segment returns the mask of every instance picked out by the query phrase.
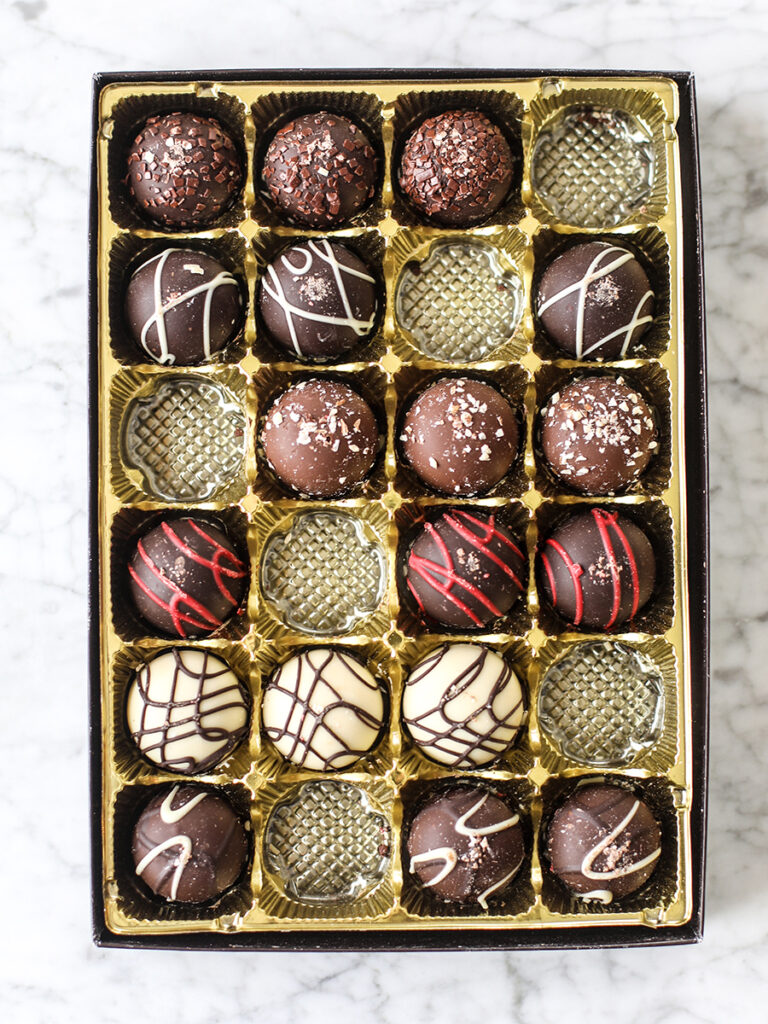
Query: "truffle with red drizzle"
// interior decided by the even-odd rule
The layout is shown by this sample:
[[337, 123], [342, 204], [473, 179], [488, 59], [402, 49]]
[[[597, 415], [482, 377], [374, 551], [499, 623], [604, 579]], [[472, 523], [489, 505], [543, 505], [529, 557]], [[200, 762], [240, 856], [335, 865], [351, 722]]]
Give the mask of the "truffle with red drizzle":
[[226, 535], [206, 518], [192, 516], [164, 520], [147, 532], [138, 542], [128, 564], [129, 588], [138, 611], [147, 622], [161, 633], [182, 638], [208, 635], [216, 631], [239, 606], [248, 588], [249, 570]]
[[577, 627], [607, 630], [631, 620], [648, 602], [654, 590], [656, 575], [656, 561], [652, 545], [643, 531], [630, 520], [617, 514], [597, 507], [571, 516], [545, 540], [539, 551], [539, 581], [545, 597], [560, 616]]
[[406, 584], [420, 611], [443, 625], [463, 629], [479, 628], [506, 614], [518, 598], [526, 578], [526, 556], [509, 531], [497, 523], [495, 514], [451, 509], [434, 521], [425, 523], [410, 550], [405, 568]]

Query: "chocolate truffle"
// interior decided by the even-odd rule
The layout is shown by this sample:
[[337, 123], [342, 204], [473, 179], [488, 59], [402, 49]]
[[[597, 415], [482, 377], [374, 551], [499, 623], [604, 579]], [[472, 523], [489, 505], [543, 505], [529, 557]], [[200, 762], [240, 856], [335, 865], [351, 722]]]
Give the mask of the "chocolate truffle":
[[542, 412], [540, 438], [542, 451], [552, 471], [571, 488], [587, 494], [609, 494], [631, 483], [645, 470], [657, 445], [653, 414], [642, 396], [620, 377], [588, 377], [573, 382], [551, 396]]
[[503, 204], [512, 184], [514, 159], [508, 143], [501, 129], [480, 112], [452, 110], [427, 118], [414, 130], [405, 143], [401, 159], [398, 179], [400, 187], [411, 202], [424, 217], [447, 227], [467, 227], [487, 219]]
[[373, 329], [377, 304], [376, 282], [367, 265], [352, 251], [340, 243], [326, 239], [313, 239], [287, 248], [268, 267], [261, 281], [259, 302], [262, 319], [272, 339], [284, 349], [301, 359], [329, 359], [340, 355], [368, 336]]
[[290, 221], [301, 226], [318, 229], [339, 227], [360, 212], [373, 198], [377, 176], [377, 158], [367, 136], [359, 126], [345, 117], [322, 110], [296, 118], [285, 125], [276, 133], [267, 150], [262, 171], [263, 180], [270, 196]]
[[484, 787], [470, 784], [456, 786], [432, 797], [416, 815], [408, 831], [407, 843], [408, 869], [415, 876], [442, 901], [463, 904], [477, 904], [486, 911], [489, 897], [502, 894], [520, 869], [524, 856], [524, 840], [518, 812], [507, 800], [491, 793]]
[[211, 224], [230, 206], [240, 189], [243, 177], [240, 157], [232, 137], [216, 119], [185, 112], [176, 112], [149, 118], [134, 139], [127, 158], [128, 173], [126, 180], [130, 192], [141, 211], [154, 222], [167, 229], [200, 228]]
[[143, 264], [133, 273], [126, 291], [124, 307], [126, 321], [134, 341], [153, 361], [166, 365], [193, 365], [209, 359], [224, 348], [237, 332], [242, 320], [242, 297], [237, 280], [212, 256], [194, 250], [166, 249]]
[[303, 768], [320, 771], [338, 770], [351, 765], [370, 750], [380, 733], [384, 715], [384, 700], [380, 685], [363, 664], [345, 651], [326, 647], [316, 647], [295, 655], [279, 666], [267, 684], [263, 695], [262, 718], [265, 734], [286, 759]]
[[526, 556], [509, 532], [496, 522], [495, 513], [471, 512], [454, 509], [443, 514], [433, 522], [426, 522], [411, 547], [405, 569], [407, 587], [422, 612], [443, 625], [461, 629], [482, 627], [509, 611], [521, 592], [526, 574]]
[[547, 832], [547, 854], [552, 872], [580, 899], [598, 901], [605, 904], [634, 892], [647, 881], [653, 872], [661, 852], [661, 833], [655, 818], [645, 803], [630, 792], [614, 785], [592, 784], [579, 787], [557, 810], [553, 816]]
[[135, 743], [145, 758], [167, 770], [188, 774], [208, 771], [221, 762], [240, 742], [247, 733], [249, 714], [249, 702], [243, 685], [225, 662], [206, 649], [175, 647], [154, 656], [136, 671], [129, 689], [126, 704], [127, 725]]
[[576, 626], [606, 630], [633, 619], [637, 612], [645, 606], [653, 592], [656, 574], [656, 562], [653, 549], [645, 533], [630, 520], [614, 512], [594, 508], [572, 515], [548, 537], [539, 551], [539, 579], [544, 595], [561, 617]]
[[162, 790], [149, 803], [139, 817], [133, 833], [132, 852], [136, 873], [153, 892], [169, 901], [197, 903], [213, 900], [233, 885], [242, 874], [248, 855], [246, 828], [225, 796], [215, 788], [186, 784]]
[[406, 680], [402, 703], [402, 719], [411, 739], [426, 757], [454, 768], [472, 768], [490, 763], [504, 754], [517, 739], [525, 717], [525, 704], [520, 682], [508, 662], [489, 648], [475, 644], [446, 644], [433, 651], [416, 665]]
[[599, 241], [574, 246], [555, 259], [545, 270], [537, 287], [536, 310], [540, 321], [551, 341], [566, 353], [577, 359], [592, 360], [612, 360], [625, 358], [634, 344], [639, 341], [653, 320], [654, 296], [644, 269], [633, 253], [623, 247]]
[[298, 492], [318, 497], [330, 497], [348, 491], [365, 477], [373, 465], [378, 447], [378, 429], [375, 417], [367, 402], [356, 392], [344, 384], [325, 379], [311, 379], [290, 388], [275, 401], [267, 414], [262, 432], [262, 442], [266, 459], [281, 481]]
[[519, 431], [516, 417], [509, 403], [493, 386], [471, 378], [445, 378], [431, 385], [418, 396], [406, 413], [400, 439], [404, 456], [421, 479], [432, 488], [443, 493], [468, 495], [486, 492], [502, 479], [513, 464], [518, 451]]
[[226, 535], [206, 518], [192, 516], [164, 520], [147, 532], [138, 542], [128, 564], [130, 590], [137, 609], [144, 619], [162, 633], [184, 638], [209, 635], [218, 629], [240, 604], [248, 588], [249, 571]]

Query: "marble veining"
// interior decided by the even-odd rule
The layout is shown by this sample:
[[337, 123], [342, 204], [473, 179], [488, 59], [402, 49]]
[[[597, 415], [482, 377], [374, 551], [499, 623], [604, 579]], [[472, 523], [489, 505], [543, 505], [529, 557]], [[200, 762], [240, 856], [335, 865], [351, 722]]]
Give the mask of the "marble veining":
[[[212, 1024], [227, 1021], [401, 1023], [405, 1021], [673, 1024], [763, 1021], [768, 978], [768, 786], [768, 701], [766, 695], [768, 576], [768, 287], [768, 11], [763, 0], [647, 0], [540, 0], [535, 5], [501, 0], [402, 0], [361, 7], [350, 0], [328, 0], [324, 5], [229, 3], [216, 12], [200, 0], [168, 7], [138, 0], [130, 8], [87, 0], [5, 0], [0, 7], [2, 116], [0, 120], [0, 218], [4, 238], [0, 292], [2, 467], [0, 471], [0, 557], [5, 656], [0, 733], [2, 741], [0, 975], [1, 1018], [10, 1024], [125, 1024], [137, 1020]], [[461, 954], [195, 954], [96, 950], [90, 942], [86, 734], [86, 251], [91, 73], [97, 69], [299, 66], [535, 66], [692, 68], [698, 76], [709, 313], [712, 503], [713, 644], [712, 759], [707, 932], [700, 947], [592, 952]]]

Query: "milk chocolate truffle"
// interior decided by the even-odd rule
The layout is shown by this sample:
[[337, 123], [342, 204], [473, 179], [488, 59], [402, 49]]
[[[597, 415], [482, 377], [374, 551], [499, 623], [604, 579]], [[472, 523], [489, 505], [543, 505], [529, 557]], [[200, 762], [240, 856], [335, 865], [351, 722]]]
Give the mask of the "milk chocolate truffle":
[[656, 429], [652, 412], [642, 396], [620, 377], [587, 377], [572, 383], [550, 397], [542, 413], [540, 436], [542, 451], [552, 471], [573, 489], [589, 494], [609, 494], [631, 483], [645, 470], [657, 446]]
[[411, 202], [425, 218], [447, 227], [467, 227], [487, 219], [502, 205], [512, 184], [514, 159], [507, 140], [499, 127], [478, 111], [452, 110], [425, 119], [408, 138], [402, 153], [398, 179], [400, 187]]
[[132, 738], [145, 758], [167, 770], [187, 774], [206, 772], [216, 766], [237, 746], [247, 733], [249, 714], [249, 702], [244, 686], [226, 663], [206, 649], [174, 647], [148, 660], [135, 673], [129, 689], [126, 704], [126, 720]]
[[431, 652], [414, 667], [406, 681], [402, 703], [402, 719], [411, 739], [426, 757], [454, 768], [472, 768], [490, 763], [504, 754], [518, 738], [525, 716], [525, 702], [520, 682], [508, 662], [489, 648], [475, 644], [446, 644]]
[[246, 829], [228, 799], [216, 789], [186, 783], [161, 791], [148, 804], [138, 819], [133, 833], [132, 852], [136, 873], [155, 894], [171, 901], [189, 903], [207, 902], [219, 896], [234, 884], [242, 874], [248, 855]]
[[497, 522], [495, 514], [452, 509], [435, 520], [424, 524], [409, 552], [405, 570], [407, 587], [421, 612], [443, 625], [461, 629], [482, 627], [509, 611], [521, 592], [526, 575], [526, 556], [511, 534]]
[[442, 901], [463, 904], [478, 904], [484, 910], [488, 909], [488, 899], [504, 892], [518, 872], [524, 857], [524, 840], [518, 812], [508, 801], [477, 785], [459, 785], [431, 798], [417, 814], [410, 826], [407, 839], [408, 870]]
[[471, 378], [445, 378], [431, 385], [417, 397], [406, 413], [400, 439], [404, 456], [421, 479], [432, 488], [443, 493], [469, 495], [487, 492], [507, 473], [514, 461], [518, 451], [519, 431], [516, 417], [509, 403], [493, 386]]
[[544, 595], [561, 617], [576, 626], [605, 630], [631, 620], [652, 596], [656, 575], [656, 561], [653, 549], [645, 533], [630, 520], [616, 513], [597, 508], [572, 515], [547, 538], [539, 551], [539, 579]]
[[346, 385], [328, 379], [311, 379], [291, 387], [276, 400], [267, 414], [262, 434], [262, 442], [266, 458], [281, 481], [300, 493], [326, 498], [346, 492], [362, 480], [373, 466], [378, 446], [378, 429], [375, 417], [370, 407], [362, 397]]
[[339, 770], [352, 764], [369, 751], [376, 741], [382, 728], [384, 713], [384, 700], [380, 685], [363, 664], [345, 651], [326, 647], [317, 647], [301, 652], [280, 665], [266, 686], [263, 699], [262, 718], [265, 734], [286, 759], [303, 768], [321, 771]]
[[377, 157], [366, 135], [358, 125], [345, 117], [323, 110], [296, 118], [285, 125], [277, 132], [267, 150], [262, 173], [264, 183], [272, 199], [290, 221], [301, 226], [319, 229], [338, 227], [351, 219], [369, 203], [374, 195], [377, 173]]
[[291, 246], [281, 253], [268, 267], [260, 285], [259, 305], [262, 318], [271, 338], [281, 347], [300, 359], [329, 359], [338, 356], [369, 336], [374, 326], [377, 303], [376, 281], [367, 265], [351, 250], [340, 243], [326, 239], [314, 239]]
[[143, 264], [133, 273], [126, 291], [124, 307], [126, 321], [134, 341], [155, 362], [166, 365], [194, 365], [209, 359], [224, 348], [237, 332], [242, 320], [242, 298], [238, 281], [214, 257], [195, 250], [166, 249]]
[[661, 852], [661, 833], [655, 818], [645, 803], [631, 792], [613, 785], [596, 784], [579, 787], [556, 811], [549, 826], [547, 838], [547, 854], [552, 871], [570, 891], [582, 899], [608, 904], [635, 891], [645, 883], [654, 871]]
[[571, 357], [587, 360], [613, 360], [625, 358], [647, 330], [653, 319], [654, 295], [645, 271], [633, 253], [623, 247], [599, 241], [574, 246], [555, 259], [544, 272], [538, 285], [536, 303], [538, 318], [551, 341]]
[[147, 532], [138, 542], [128, 564], [129, 588], [138, 611], [144, 619], [162, 633], [184, 638], [208, 635], [216, 631], [240, 604], [248, 588], [249, 570], [226, 535], [206, 518], [191, 516], [164, 520]]
[[227, 131], [216, 119], [185, 112], [176, 112], [149, 118], [136, 136], [128, 154], [128, 172], [126, 180], [130, 192], [140, 210], [159, 226], [172, 230], [209, 226], [231, 205], [240, 189], [243, 178], [241, 163], [236, 145]]

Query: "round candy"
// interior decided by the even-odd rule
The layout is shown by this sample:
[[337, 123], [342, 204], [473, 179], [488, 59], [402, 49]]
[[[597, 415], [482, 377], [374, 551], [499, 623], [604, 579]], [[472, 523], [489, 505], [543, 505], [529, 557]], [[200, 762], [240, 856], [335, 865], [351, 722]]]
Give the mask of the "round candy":
[[271, 467], [282, 482], [300, 493], [326, 498], [346, 492], [364, 479], [374, 463], [378, 448], [378, 427], [372, 409], [361, 396], [346, 385], [328, 379], [311, 379], [291, 387], [274, 402], [267, 414], [262, 432], [262, 442], [265, 455]]
[[377, 302], [376, 282], [366, 264], [345, 245], [325, 239], [313, 239], [285, 249], [268, 267], [261, 281], [259, 301], [261, 316], [272, 339], [284, 349], [301, 359], [329, 359], [340, 355], [370, 335], [374, 325]]
[[402, 154], [398, 179], [401, 189], [423, 216], [442, 225], [453, 227], [466, 227], [487, 219], [503, 204], [512, 184], [514, 159], [505, 136], [499, 127], [478, 111], [452, 110], [427, 118], [413, 132], [406, 141]]
[[645, 470], [657, 446], [656, 429], [652, 412], [642, 396], [620, 377], [587, 377], [570, 384], [550, 397], [542, 413], [540, 438], [542, 450], [552, 471], [572, 488], [586, 494], [609, 494], [631, 483]]
[[661, 852], [661, 833], [655, 818], [644, 802], [625, 789], [611, 785], [595, 784], [580, 787], [560, 806], [553, 816], [547, 833], [547, 854], [553, 873], [580, 899], [598, 901], [605, 904], [634, 892], [648, 880], [655, 868]]
[[441, 624], [459, 629], [480, 627], [507, 613], [519, 596], [526, 576], [527, 558], [511, 534], [496, 522], [495, 514], [454, 509], [443, 514], [433, 522], [426, 522], [411, 547], [405, 569], [407, 586], [420, 610]]
[[150, 802], [138, 818], [133, 835], [132, 852], [136, 873], [155, 894], [171, 901], [190, 903], [207, 902], [219, 896], [236, 882], [243, 872], [248, 855], [246, 828], [225, 796], [214, 788], [185, 784], [162, 790]]
[[132, 275], [126, 292], [124, 307], [126, 321], [133, 339], [153, 361], [166, 365], [193, 365], [209, 359], [224, 348], [237, 332], [242, 320], [242, 298], [238, 281], [215, 258], [197, 250], [166, 249], [143, 264]]
[[407, 848], [409, 870], [442, 901], [463, 904], [477, 904], [488, 910], [488, 899], [503, 892], [510, 884], [519, 870], [524, 857], [524, 840], [518, 812], [507, 800], [493, 794], [482, 786], [461, 784], [432, 797], [416, 815], [408, 831]]
[[470, 378], [446, 378], [437, 381], [420, 394], [407, 411], [400, 437], [404, 456], [421, 479], [432, 488], [443, 493], [468, 495], [487, 492], [506, 475], [517, 455], [519, 438], [518, 421], [509, 403], [492, 385]]
[[215, 767], [236, 747], [247, 733], [249, 714], [249, 702], [244, 687], [226, 663], [206, 649], [174, 647], [151, 658], [136, 671], [129, 689], [126, 704], [127, 725], [135, 743], [145, 758], [167, 770], [188, 774], [205, 772]]
[[575, 245], [553, 261], [544, 272], [538, 285], [536, 307], [539, 319], [551, 341], [565, 352], [577, 359], [592, 360], [612, 360], [625, 358], [634, 344], [641, 338], [653, 320], [654, 296], [644, 269], [633, 253], [623, 247], [599, 241]]
[[369, 751], [376, 741], [382, 728], [385, 707], [381, 687], [364, 665], [346, 652], [326, 647], [317, 647], [304, 651], [280, 665], [265, 688], [262, 709], [262, 718], [265, 734], [286, 759], [303, 768], [321, 771], [338, 770], [352, 764]]
[[374, 194], [377, 175], [377, 158], [368, 138], [360, 127], [345, 117], [324, 110], [295, 118], [279, 130], [268, 147], [262, 173], [264, 183], [272, 199], [292, 222], [305, 227], [321, 229], [341, 226], [368, 205]]
[[652, 596], [656, 575], [656, 559], [650, 542], [642, 530], [631, 521], [615, 512], [594, 508], [572, 515], [548, 537], [539, 551], [539, 579], [545, 596], [560, 616], [576, 626], [605, 630], [631, 620]]
[[144, 619], [162, 633], [184, 638], [208, 635], [216, 631], [241, 603], [249, 585], [249, 570], [226, 535], [206, 518], [191, 516], [164, 520], [147, 532], [138, 542], [128, 565], [130, 591], [137, 609]]
[[183, 112], [176, 112], [149, 118], [136, 136], [128, 154], [126, 179], [131, 195], [143, 213], [162, 227], [169, 229], [198, 228], [211, 224], [229, 207], [240, 190], [243, 178], [241, 163], [235, 143], [224, 127], [216, 119]]
[[488, 764], [503, 755], [516, 741], [525, 718], [525, 701], [519, 680], [506, 660], [488, 648], [474, 644], [450, 644], [438, 648], [419, 662], [406, 680], [402, 703], [403, 722], [414, 743], [427, 758], [454, 768], [472, 768]]

